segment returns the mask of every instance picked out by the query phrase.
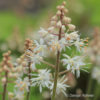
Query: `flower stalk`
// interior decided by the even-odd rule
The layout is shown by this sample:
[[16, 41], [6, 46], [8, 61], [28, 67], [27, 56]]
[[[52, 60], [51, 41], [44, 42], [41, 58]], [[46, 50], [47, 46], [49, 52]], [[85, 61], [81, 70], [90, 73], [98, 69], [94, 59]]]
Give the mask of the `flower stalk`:
[[6, 82], [4, 83], [3, 90], [3, 95], [2, 100], [6, 100], [7, 87], [8, 81], [8, 72], [6, 70], [5, 74]]
[[[30, 76], [31, 72], [31, 62], [29, 62], [28, 67], [28, 75], [29, 83], [31, 83], [30, 78], [31, 80], [31, 74]], [[30, 84], [28, 87], [27, 98], [26, 100], [30, 100], [30, 93], [31, 89]]]
[[[57, 51], [57, 58], [56, 58], [56, 69], [55, 68], [54, 87], [53, 87], [53, 95], [52, 95], [52, 100], [55, 100], [55, 96], [56, 96], [57, 80], [58, 79], [58, 75], [59, 75], [59, 62], [60, 62], [60, 51], [59, 50]], [[62, 27], [59, 29], [59, 36], [58, 36], [58, 40], [60, 40], [61, 39], [61, 34], [62, 34]], [[62, 13], [61, 12], [60, 19], [62, 21]], [[61, 11], [62, 12], [62, 11]]]

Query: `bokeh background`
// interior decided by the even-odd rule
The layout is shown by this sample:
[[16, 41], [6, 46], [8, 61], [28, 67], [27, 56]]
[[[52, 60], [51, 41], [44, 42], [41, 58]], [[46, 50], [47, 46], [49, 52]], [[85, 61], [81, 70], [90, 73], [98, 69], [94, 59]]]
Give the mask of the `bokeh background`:
[[[23, 52], [24, 46], [24, 42], [26, 38], [31, 37], [35, 37], [36, 34], [40, 27], [48, 27], [48, 24], [52, 15], [54, 15], [56, 11], [56, 6], [62, 3], [63, 0], [0, 0], [0, 61], [2, 58], [2, 53], [6, 52], [7, 50], [11, 50], [12, 52], [13, 58], [19, 57]], [[100, 27], [100, 0], [64, 0], [67, 2], [67, 6], [66, 6], [69, 10], [69, 15], [72, 19], [72, 23], [76, 25], [78, 30], [82, 37], [90, 37], [90, 42], [94, 37], [94, 30], [96, 27]], [[78, 82], [73, 89], [69, 90], [72, 93], [87, 93], [88, 89], [87, 90], [88, 84], [88, 80], [90, 80], [91, 73], [80, 73], [82, 74], [81, 77], [77, 80]], [[32, 88], [31, 100], [44, 100], [46, 98], [45, 100], [49, 100], [48, 98], [48, 92], [44, 92], [43, 94], [40, 94], [37, 88], [37, 87], [33, 89]], [[97, 86], [96, 80], [93, 80], [89, 83], [93, 84], [90, 86], [94, 86], [94, 88], [90, 90], [90, 94], [95, 94], [94, 90], [95, 92], [96, 91], [96, 95], [100, 94], [100, 90], [95, 90], [95, 86]], [[12, 85], [9, 85], [8, 90], [12, 91], [13, 90]], [[72, 98], [68, 100], [79, 100], [79, 98]], [[89, 67], [89, 72], [91, 72], [92, 65], [90, 66]], [[100, 100], [100, 98], [98, 97], [94, 100]], [[76, 79], [75, 80], [71, 82], [74, 83]], [[98, 84], [98, 88], [100, 89], [100, 87]], [[81, 100], [83, 99], [84, 100], [84, 98], [81, 98]], [[99, 29], [98, 32], [99, 33], [100, 33]], [[47, 96], [47, 97], [45, 97], [46, 94]], [[62, 99], [65, 100], [67, 99]], [[1, 95], [0, 97], [1, 99]]]

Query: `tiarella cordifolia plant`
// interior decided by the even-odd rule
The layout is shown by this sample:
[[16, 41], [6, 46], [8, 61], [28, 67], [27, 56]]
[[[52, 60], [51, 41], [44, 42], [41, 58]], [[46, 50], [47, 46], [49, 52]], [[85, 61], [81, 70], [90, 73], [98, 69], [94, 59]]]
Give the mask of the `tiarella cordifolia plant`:
[[[66, 91], [69, 86], [65, 83], [68, 81], [66, 77], [66, 73], [70, 71], [78, 77], [80, 76], [80, 70], [84, 70], [85, 67], [84, 58], [83, 56], [76, 56], [72, 57], [67, 54], [66, 48], [70, 49], [69, 50], [73, 47], [71, 46], [75, 46], [77, 51], [82, 53], [84, 51], [84, 47], [87, 45], [84, 43], [88, 41], [86, 40], [80, 39], [80, 35], [78, 35], [78, 31], [75, 31], [76, 26], [72, 24], [71, 23], [71, 19], [70, 17], [66, 17], [66, 14], [68, 14], [68, 10], [65, 8], [66, 2], [63, 2], [62, 5], [58, 6], [56, 15], [55, 15], [51, 18], [50, 27], [46, 29], [42, 28], [41, 27], [38, 33], [39, 33], [40, 37], [39, 41], [37, 40], [31, 41], [33, 40], [27, 39], [26, 38], [25, 45], [25, 51], [24, 53], [21, 57], [17, 59], [15, 68], [18, 69], [18, 74], [14, 91], [14, 93], [9, 92], [9, 94], [10, 100], [23, 100], [25, 99], [24, 94], [27, 94], [26, 99], [27, 100], [31, 99], [30, 98], [31, 86], [33, 87], [38, 86], [41, 93], [43, 90], [43, 88], [46, 88], [50, 90], [51, 91], [52, 99], [53, 100], [55, 100], [56, 96], [62, 93], [66, 96], [67, 96]], [[48, 58], [48, 57], [46, 53], [47, 51], [50, 55], [52, 52], [56, 58], [55, 64], [52, 64], [44, 60]], [[42, 69], [44, 68], [38, 69], [37, 66], [38, 64], [42, 64], [43, 63], [51, 67], [49, 70], [48, 68]], [[60, 70], [61, 64], [64, 65], [63, 69], [65, 70], [61, 71]], [[62, 56], [65, 58], [61, 59], [61, 57]]]
[[0, 69], [0, 75], [2, 78], [1, 77], [1, 82], [3, 86], [2, 99], [2, 100], [6, 100], [7, 88], [8, 83], [14, 83], [14, 78], [15, 80], [18, 75], [17, 70], [13, 65], [11, 62], [11, 57], [10, 56], [11, 52], [9, 50], [8, 52], [3, 54], [3, 59], [0, 65], [1, 66]]
[[[35, 40], [33, 41], [29, 39], [26, 40], [25, 45], [25, 52], [23, 57], [22, 55], [23, 60], [19, 59], [18, 62], [24, 64], [26, 71], [26, 77], [23, 77], [26, 79], [24, 79], [21, 77], [18, 78], [17, 83], [22, 83], [26, 81], [25, 85], [17, 85], [16, 87], [22, 90], [20, 94], [24, 94], [24, 90], [28, 91], [27, 92], [27, 100], [29, 100], [30, 89], [32, 85], [33, 87], [38, 86], [39, 86], [40, 93], [41, 91], [42, 93], [42, 88], [46, 87], [47, 88], [50, 90], [51, 90], [52, 100], [55, 100], [55, 96], [62, 92], [63, 93], [67, 96], [66, 91], [67, 87], [70, 87], [66, 83], [67, 80], [64, 74], [65, 74], [70, 71], [71, 72], [74, 74], [76, 73], [76, 76], [79, 77], [80, 75], [80, 70], [84, 70], [85, 67], [83, 66], [85, 65], [83, 56], [79, 56], [69, 57], [71, 56], [67, 55], [67, 52], [64, 52], [66, 49], [67, 48], [71, 49], [72, 46], [75, 46], [77, 50], [77, 51], [82, 53], [84, 51], [84, 47], [87, 45], [84, 43], [88, 41], [86, 40], [80, 39], [80, 35], [78, 35], [78, 31], [75, 31], [76, 26], [72, 24], [71, 23], [71, 18], [64, 15], [68, 14], [68, 10], [65, 8], [66, 2], [63, 2], [62, 5], [58, 6], [56, 15], [51, 18], [50, 27], [46, 29], [42, 28], [39, 31], [40, 36], [40, 40], [39, 41]], [[56, 56], [56, 60], [55, 65], [45, 61], [44, 58], [47, 58], [46, 51], [50, 52], [48, 53], [52, 53]], [[52, 67], [52, 70], [47, 68], [45, 69], [37, 69], [36, 66], [37, 65], [42, 63], [44, 63]], [[60, 73], [59, 67], [60, 69], [60, 63], [61, 63], [65, 66], [65, 70], [61, 72]], [[61, 60], [61, 56], [62, 54], [64, 58], [62, 59]], [[64, 53], [61, 52], [63, 51]], [[24, 88], [22, 87], [25, 86]], [[52, 71], [53, 69], [54, 71]], [[55, 71], [55, 73], [53, 72]]]

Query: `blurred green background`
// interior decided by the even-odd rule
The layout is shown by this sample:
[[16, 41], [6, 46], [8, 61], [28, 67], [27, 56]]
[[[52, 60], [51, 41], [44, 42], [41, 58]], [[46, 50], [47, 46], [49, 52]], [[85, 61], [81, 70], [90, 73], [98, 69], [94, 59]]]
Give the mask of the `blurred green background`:
[[[51, 16], [55, 14], [56, 10], [56, 6], [62, 3], [63, 0], [0, 0], [0, 61], [2, 58], [2, 53], [3, 53], [9, 49], [12, 51], [12, 55], [19, 56], [23, 51], [24, 46], [23, 46], [25, 38], [32, 36], [30, 35], [34, 36], [34, 34], [37, 34], [37, 30], [41, 27], [47, 27], [50, 20]], [[87, 36], [91, 37], [95, 26], [100, 26], [100, 0], [64, 0], [67, 2], [67, 6], [66, 6], [69, 10], [69, 15], [72, 19], [72, 23], [76, 25], [77, 27], [77, 28], [83, 37], [86, 36]], [[32, 90], [31, 100], [41, 100], [42, 97], [37, 89], [37, 88], [33, 89]], [[84, 73], [82, 73], [84, 77], [82, 80], [84, 83], [85, 84], [82, 88], [86, 87], [87, 79], [87, 75], [84, 75]], [[8, 90], [14, 90], [10, 87], [12, 87], [12, 85], [10, 86], [8, 86]], [[80, 84], [81, 82], [81, 80], [77, 80], [79, 81]], [[1, 94], [0, 96], [0, 100], [1, 100]], [[0, 91], [2, 91], [1, 89], [0, 87]]]

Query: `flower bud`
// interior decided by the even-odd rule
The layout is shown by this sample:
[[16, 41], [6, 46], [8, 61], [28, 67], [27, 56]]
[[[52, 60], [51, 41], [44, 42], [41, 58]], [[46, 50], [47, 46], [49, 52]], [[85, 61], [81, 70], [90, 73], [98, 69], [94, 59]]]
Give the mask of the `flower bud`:
[[61, 6], [57, 6], [57, 9], [60, 10], [61, 10]]
[[53, 33], [54, 29], [54, 27], [49, 27], [48, 30], [49, 33]]
[[51, 25], [53, 26], [56, 26], [56, 21], [51, 21]]
[[5, 65], [3, 68], [4, 71], [9, 71], [9, 68]]
[[18, 73], [14, 73], [13, 76], [13, 78], [17, 78], [18, 77]]
[[68, 13], [68, 9], [64, 9], [64, 11], [63, 9], [64, 13]]
[[21, 63], [21, 59], [19, 57], [17, 60], [18, 65], [19, 64]]
[[24, 67], [28, 64], [24, 61], [22, 63], [23, 68]]
[[17, 69], [18, 72], [22, 71], [23, 67], [22, 69], [22, 66], [18, 66]]
[[6, 77], [3, 77], [2, 79], [2, 83], [5, 84], [6, 82]]
[[51, 20], [56, 21], [57, 21], [57, 16], [55, 16], [57, 15], [53, 16]]
[[59, 20], [56, 26], [59, 28], [63, 27], [62, 26], [61, 20], [60, 22]]
[[62, 15], [61, 14], [61, 11], [59, 9], [56, 14], [58, 16]]
[[68, 24], [69, 29], [70, 31], [74, 31], [76, 27], [74, 26], [76, 25]]
[[64, 32], [66, 29], [65, 25], [62, 25], [62, 31]]
[[61, 6], [61, 10], [64, 10], [65, 8], [62, 4]]
[[64, 22], [67, 23], [71, 23], [71, 18], [64, 16], [63, 19]]
[[16, 67], [12, 67], [11, 70], [12, 72], [16, 72]]
[[8, 77], [12, 78], [13, 76], [14, 75], [10, 72], [8, 75]]
[[15, 95], [11, 92], [8, 93], [9, 98], [11, 98]]
[[66, 5], [66, 1], [65, 0], [62, 4], [65, 6]]

